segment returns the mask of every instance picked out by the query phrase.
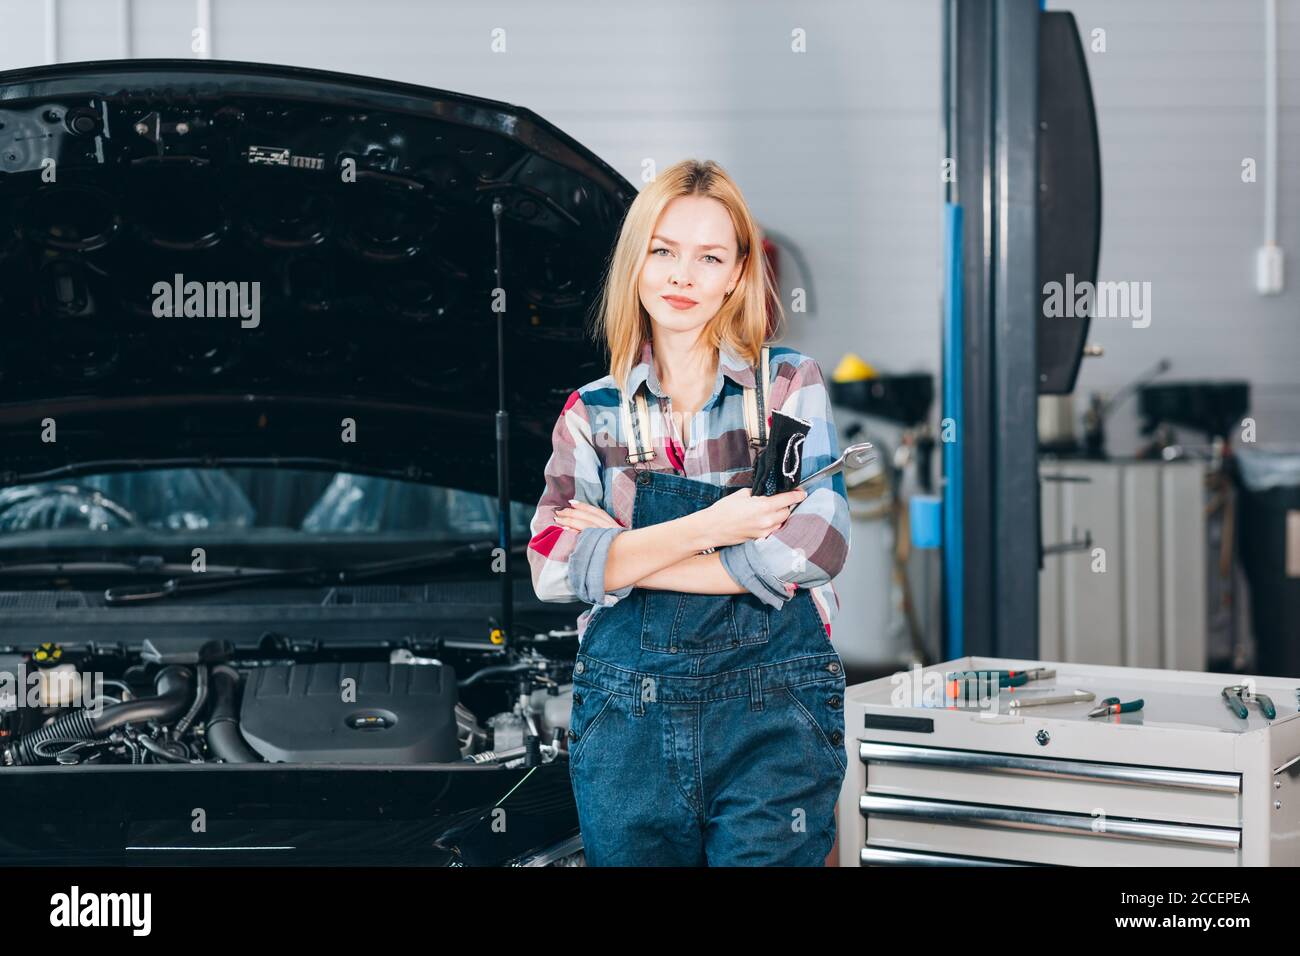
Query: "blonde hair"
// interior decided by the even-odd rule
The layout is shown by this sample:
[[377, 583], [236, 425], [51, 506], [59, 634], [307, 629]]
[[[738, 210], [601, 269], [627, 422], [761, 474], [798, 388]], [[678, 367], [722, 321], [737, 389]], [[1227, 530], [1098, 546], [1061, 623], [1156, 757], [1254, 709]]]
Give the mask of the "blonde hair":
[[664, 170], [635, 198], [626, 215], [608, 267], [593, 331], [598, 340], [602, 337], [609, 353], [610, 372], [620, 388], [625, 388], [632, 367], [639, 361], [644, 342], [651, 337], [651, 319], [639, 299], [638, 280], [656, 223], [666, 206], [676, 197], [696, 195], [717, 199], [728, 209], [738, 244], [737, 255], [744, 261], [735, 288], [701, 332], [700, 341], [717, 350], [724, 343], [752, 365], [758, 364], [761, 348], [768, 340], [769, 314], [774, 314], [773, 337], [784, 327], [785, 316], [773, 275], [762, 247], [762, 235], [735, 181], [715, 162], [686, 159]]

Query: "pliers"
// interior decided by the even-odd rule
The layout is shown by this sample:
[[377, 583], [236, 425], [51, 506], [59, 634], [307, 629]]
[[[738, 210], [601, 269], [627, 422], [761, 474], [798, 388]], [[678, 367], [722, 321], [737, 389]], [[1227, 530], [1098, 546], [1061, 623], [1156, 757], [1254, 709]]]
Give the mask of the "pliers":
[[1102, 700], [1100, 705], [1089, 712], [1089, 718], [1137, 711], [1144, 708], [1144, 699], [1137, 699], [1122, 703], [1119, 697], [1109, 697]]
[[1241, 719], [1248, 719], [1249, 712], [1246, 705], [1251, 702], [1257, 703], [1264, 716], [1270, 720], [1276, 718], [1276, 709], [1270, 697], [1266, 695], [1253, 693], [1248, 685], [1232, 685], [1222, 689], [1222, 695], [1230, 709]]

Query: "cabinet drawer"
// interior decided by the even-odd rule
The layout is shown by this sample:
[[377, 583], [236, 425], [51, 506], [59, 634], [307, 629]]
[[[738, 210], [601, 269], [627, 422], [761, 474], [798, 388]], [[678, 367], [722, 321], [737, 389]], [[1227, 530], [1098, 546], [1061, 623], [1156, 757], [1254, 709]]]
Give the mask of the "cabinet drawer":
[[1242, 818], [1240, 774], [1036, 757], [863, 741], [859, 745], [859, 757], [866, 765], [866, 792], [871, 795], [924, 798], [1076, 814], [1109, 821], [1132, 818], [1215, 827], [1240, 828]]
[[866, 820], [866, 847], [876, 849], [903, 849], [1067, 865], [1141, 866], [1146, 865], [1227, 866], [1239, 865], [1241, 830], [1147, 820], [1121, 820], [1109, 817], [1102, 824], [1090, 815], [891, 796], [864, 793], [858, 806]]

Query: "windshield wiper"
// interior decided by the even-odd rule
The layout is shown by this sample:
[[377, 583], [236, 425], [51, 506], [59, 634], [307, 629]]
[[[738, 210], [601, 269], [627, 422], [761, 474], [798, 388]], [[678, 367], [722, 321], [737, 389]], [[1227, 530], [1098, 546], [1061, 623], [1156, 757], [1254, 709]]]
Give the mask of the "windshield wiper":
[[[89, 560], [70, 558], [58, 558], [39, 561], [9, 562], [0, 562], [0, 579], [8, 577], [83, 575], [129, 572], [141, 575], [178, 574], [190, 569], [190, 562], [165, 562], [161, 556], [143, 555], [129, 560]], [[213, 570], [221, 572], [237, 572], [239, 568], [232, 566], [222, 566]]]
[[[489, 557], [498, 545], [495, 541], [483, 540], [401, 558], [337, 567], [316, 566], [290, 569], [236, 568], [223, 574], [193, 573], [185, 577], [171, 577], [155, 585], [129, 585], [110, 587], [104, 593], [105, 602], [113, 606], [154, 600], [186, 594], [205, 593], [300, 579], [316, 585], [344, 584], [411, 570], [425, 569]], [[522, 553], [523, 546], [513, 549]]]

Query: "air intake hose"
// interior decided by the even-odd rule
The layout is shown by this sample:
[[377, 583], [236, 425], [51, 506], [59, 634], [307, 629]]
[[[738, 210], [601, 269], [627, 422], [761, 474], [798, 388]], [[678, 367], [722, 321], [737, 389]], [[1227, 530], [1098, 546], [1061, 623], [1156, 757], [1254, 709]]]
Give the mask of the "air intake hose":
[[65, 715], [15, 741], [2, 753], [6, 765], [29, 765], [40, 761], [36, 747], [45, 741], [90, 740], [106, 737], [114, 730], [129, 723], [151, 720], [165, 723], [184, 713], [194, 689], [195, 672], [186, 667], [174, 665], [162, 668], [155, 680], [156, 695], [105, 706], [97, 717], [84, 710], [79, 710]]
[[219, 665], [211, 668], [210, 679], [213, 701], [212, 712], [207, 724], [206, 738], [208, 746], [214, 756], [228, 763], [243, 763], [262, 762], [261, 756], [248, 745], [239, 727], [237, 704], [240, 675], [234, 668], [227, 665]]

